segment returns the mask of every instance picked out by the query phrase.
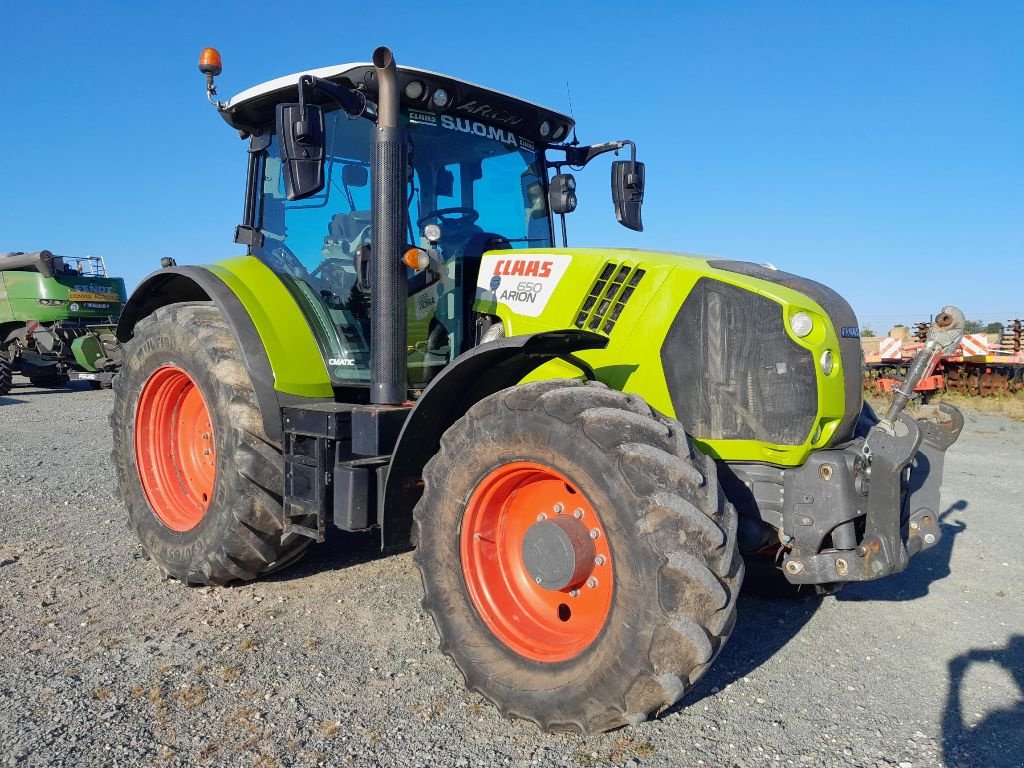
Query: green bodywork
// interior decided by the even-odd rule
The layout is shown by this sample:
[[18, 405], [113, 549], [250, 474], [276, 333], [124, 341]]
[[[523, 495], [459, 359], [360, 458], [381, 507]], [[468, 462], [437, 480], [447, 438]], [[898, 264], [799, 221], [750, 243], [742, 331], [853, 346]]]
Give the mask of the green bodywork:
[[[0, 324], [34, 322], [47, 323], [63, 320], [99, 321], [119, 316], [126, 294], [124, 281], [119, 278], [86, 277], [62, 274], [47, 278], [35, 270], [0, 271]], [[63, 303], [52, 305], [41, 304], [40, 300]]]
[[[797, 339], [784, 324], [793, 341], [810, 351], [815, 361], [827, 350], [833, 351], [835, 363], [828, 376], [817, 365], [818, 411], [814, 427], [801, 445], [775, 445], [753, 440], [708, 440], [697, 443], [704, 452], [724, 460], [764, 462], [782, 466], [801, 465], [812, 451], [825, 447], [846, 413], [843, 370], [836, 331], [824, 309], [803, 294], [774, 283], [715, 268], [705, 257], [639, 250], [570, 248], [489, 252], [485, 258], [504, 255], [516, 260], [532, 256], [570, 257], [566, 270], [550, 289], [544, 308], [535, 318], [517, 312], [481, 290], [473, 309], [501, 318], [507, 336], [573, 328], [596, 277], [609, 262], [646, 272], [610, 333], [608, 348], [578, 353], [594, 369], [598, 379], [612, 387], [641, 396], [655, 409], [675, 417], [661, 361], [661, 347], [682, 303], [700, 278], [707, 277], [756, 293], [778, 303], [787, 317], [800, 310], [815, 320], [811, 334]], [[322, 354], [304, 314], [277, 275], [253, 256], [236, 256], [208, 267], [233, 290], [252, 318], [267, 353], [278, 392], [310, 398], [332, 398], [334, 390]], [[536, 370], [527, 380], [582, 377], [580, 370], [567, 362], [553, 361]], [[415, 344], [427, 333], [424, 320], [417, 321], [410, 306], [410, 360], [416, 356]]]

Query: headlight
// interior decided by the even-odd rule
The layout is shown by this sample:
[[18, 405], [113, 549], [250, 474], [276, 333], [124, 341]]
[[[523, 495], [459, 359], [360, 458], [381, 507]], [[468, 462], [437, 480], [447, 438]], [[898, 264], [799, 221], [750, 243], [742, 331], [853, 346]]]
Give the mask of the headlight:
[[829, 375], [833, 369], [833, 354], [831, 350], [825, 350], [820, 357], [820, 366], [824, 375]]
[[791, 316], [789, 321], [791, 330], [797, 337], [802, 338], [810, 334], [813, 328], [813, 320], [806, 312], [796, 312]]
[[432, 100], [435, 105], [440, 108], [444, 108], [449, 102], [449, 96], [445, 90], [440, 87], [433, 92]]

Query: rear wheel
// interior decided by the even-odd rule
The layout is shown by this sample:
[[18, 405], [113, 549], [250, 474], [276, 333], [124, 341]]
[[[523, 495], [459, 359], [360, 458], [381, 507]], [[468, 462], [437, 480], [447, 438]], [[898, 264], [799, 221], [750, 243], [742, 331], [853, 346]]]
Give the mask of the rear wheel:
[[13, 385], [13, 365], [11, 353], [6, 349], [0, 346], [0, 395], [5, 395], [9, 393]]
[[545, 730], [595, 732], [638, 722], [674, 704], [704, 672], [727, 639], [735, 622], [735, 601], [744, 572], [736, 548], [736, 514], [721, 496], [713, 463], [691, 447], [679, 423], [656, 414], [640, 399], [592, 383], [549, 381], [509, 388], [481, 401], [443, 435], [440, 450], [424, 468], [424, 494], [415, 511], [418, 542], [416, 557], [425, 588], [424, 606], [438, 627], [442, 650], [454, 659], [470, 687], [495, 703], [504, 715], [532, 720]]
[[299, 558], [312, 540], [282, 531], [281, 496], [283, 463], [279, 448], [267, 439], [259, 406], [235, 340], [217, 308], [209, 302], [166, 305], [138, 323], [133, 338], [125, 346], [125, 362], [114, 382], [115, 400], [111, 421], [114, 432], [114, 458], [122, 497], [127, 503], [130, 528], [136, 533], [146, 554], [168, 574], [188, 584], [220, 584], [239, 579], [246, 580], [287, 565]]

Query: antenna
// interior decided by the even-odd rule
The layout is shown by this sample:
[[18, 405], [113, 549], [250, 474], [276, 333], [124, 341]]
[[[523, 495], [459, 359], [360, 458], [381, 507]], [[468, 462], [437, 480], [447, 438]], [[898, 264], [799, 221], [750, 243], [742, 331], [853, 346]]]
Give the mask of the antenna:
[[576, 132], [576, 123], [573, 108], [569, 81], [567, 79], [566, 84], [566, 88], [570, 114], [573, 121], [573, 128], [572, 141], [568, 143], [573, 147], [579, 144]]

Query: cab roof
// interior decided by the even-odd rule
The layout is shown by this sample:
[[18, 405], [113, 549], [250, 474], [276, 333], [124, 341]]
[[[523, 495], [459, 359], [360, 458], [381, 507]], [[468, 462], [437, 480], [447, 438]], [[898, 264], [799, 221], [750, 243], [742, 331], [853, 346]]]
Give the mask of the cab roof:
[[[571, 135], [574, 122], [570, 117], [540, 105], [449, 76], [411, 67], [398, 67], [399, 92], [403, 110], [411, 110], [423, 115], [444, 116], [497, 126], [540, 143], [556, 143], [564, 141]], [[371, 63], [349, 63], [325, 67], [274, 79], [240, 92], [220, 108], [221, 115], [233, 127], [248, 134], [256, 133], [273, 122], [276, 104], [298, 101], [298, 80], [301, 75], [308, 74], [359, 90], [371, 101], [377, 102], [377, 72]], [[331, 109], [333, 103], [326, 97], [315, 94], [308, 99]], [[441, 89], [449, 96], [446, 104], [438, 105], [434, 95]], [[548, 126], [546, 135], [541, 131], [545, 121]], [[421, 86], [421, 92], [417, 94], [416, 82]]]

